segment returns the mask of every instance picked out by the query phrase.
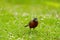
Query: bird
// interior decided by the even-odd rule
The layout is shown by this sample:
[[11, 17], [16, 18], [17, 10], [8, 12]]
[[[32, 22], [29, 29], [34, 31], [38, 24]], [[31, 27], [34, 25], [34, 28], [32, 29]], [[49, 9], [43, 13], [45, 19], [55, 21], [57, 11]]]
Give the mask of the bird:
[[32, 28], [35, 29], [37, 27], [38, 23], [38, 19], [36, 18], [34, 18], [34, 19], [30, 21], [27, 25], [25, 25], [26, 28], [28, 25], [31, 30]]

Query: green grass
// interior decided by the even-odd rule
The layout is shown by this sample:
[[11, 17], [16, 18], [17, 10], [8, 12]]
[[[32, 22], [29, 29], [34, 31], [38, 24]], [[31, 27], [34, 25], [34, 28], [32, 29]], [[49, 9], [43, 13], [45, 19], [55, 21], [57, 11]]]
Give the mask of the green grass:
[[[56, 5], [60, 5], [60, 3], [58, 3], [52, 2], [51, 4], [47, 2], [50, 2], [48, 1], [42, 1], [45, 3], [41, 4], [36, 4], [38, 5], [33, 4], [33, 3], [28, 5], [24, 4], [15, 4], [11, 3], [13, 4], [4, 1], [0, 1], [0, 40], [60, 40], [60, 6], [57, 7]], [[25, 28], [24, 26], [27, 24], [28, 24], [28, 23], [32, 18], [36, 17], [37, 17], [39, 22], [38, 26], [34, 29], [36, 30], [31, 30], [31, 34], [30, 31], [29, 27]]]

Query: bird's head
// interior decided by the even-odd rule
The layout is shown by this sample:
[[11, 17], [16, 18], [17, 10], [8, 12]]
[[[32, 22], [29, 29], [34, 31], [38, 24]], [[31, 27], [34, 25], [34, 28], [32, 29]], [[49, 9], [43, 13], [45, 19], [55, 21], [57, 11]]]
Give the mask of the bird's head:
[[34, 18], [33, 21], [38, 21], [37, 18]]

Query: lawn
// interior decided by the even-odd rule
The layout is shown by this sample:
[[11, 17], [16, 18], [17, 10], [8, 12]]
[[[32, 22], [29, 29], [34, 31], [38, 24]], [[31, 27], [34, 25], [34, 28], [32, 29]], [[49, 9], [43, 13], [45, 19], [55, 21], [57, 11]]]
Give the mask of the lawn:
[[[59, 4], [60, 1], [49, 1], [45, 0], [47, 1], [41, 1], [41, 2], [34, 0], [36, 1], [32, 0], [34, 1], [29, 1], [25, 0], [27, 1], [23, 1], [15, 0], [16, 1], [12, 0], [7, 0], [9, 1], [5, 0], [0, 0], [0, 40], [60, 40], [60, 2]], [[39, 24], [38, 25], [34, 30], [32, 30], [34, 29], [30, 30], [29, 27], [24, 27], [27, 23], [28, 25], [28, 22], [34, 18], [37, 17], [38, 19]], [[31, 31], [31, 34], [30, 32]]]

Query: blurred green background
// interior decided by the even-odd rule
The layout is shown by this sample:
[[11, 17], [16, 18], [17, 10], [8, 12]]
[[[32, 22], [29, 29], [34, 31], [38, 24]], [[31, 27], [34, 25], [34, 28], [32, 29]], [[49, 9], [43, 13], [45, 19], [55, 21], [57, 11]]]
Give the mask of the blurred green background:
[[[60, 40], [60, 0], [0, 0], [0, 40]], [[23, 27], [27, 24], [28, 24], [28, 22], [34, 18], [37, 17], [38, 19], [39, 24], [38, 25], [33, 31], [32, 29], [30, 34], [30, 30], [28, 26], [27, 28]]]

